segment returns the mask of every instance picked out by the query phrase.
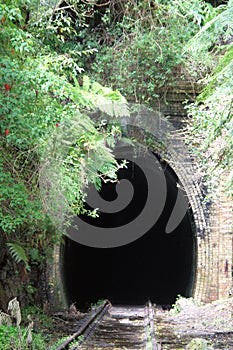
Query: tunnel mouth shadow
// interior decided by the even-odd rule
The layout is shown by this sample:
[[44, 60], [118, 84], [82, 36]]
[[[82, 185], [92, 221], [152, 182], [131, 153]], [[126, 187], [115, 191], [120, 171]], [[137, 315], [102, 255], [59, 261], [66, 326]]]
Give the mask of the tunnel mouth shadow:
[[[139, 239], [123, 246], [111, 248], [96, 248], [83, 245], [66, 237], [62, 256], [63, 282], [69, 305], [74, 302], [79, 309], [88, 309], [90, 305], [102, 299], [108, 299], [115, 305], [143, 305], [148, 299], [157, 304], [173, 304], [178, 295], [188, 297], [192, 296], [195, 282], [196, 260], [196, 248], [195, 229], [192, 210], [188, 209], [183, 219], [170, 235], [164, 231], [176, 201], [178, 189], [177, 185], [182, 186], [176, 174], [168, 164], [155, 154], [165, 175], [167, 188], [167, 196], [164, 208], [159, 218], [151, 228]], [[120, 170], [119, 178], [128, 178], [133, 184], [135, 191], [134, 198], [136, 205], [131, 204], [126, 208], [124, 213], [112, 214], [101, 214], [97, 220], [89, 217], [82, 218], [88, 223], [105, 227], [112, 227], [116, 224], [127, 224], [135, 214], [139, 216], [141, 205], [146, 199], [148, 189], [143, 179], [143, 175], [137, 167], [131, 163], [127, 169]], [[112, 184], [107, 184], [102, 186], [101, 195], [107, 200], [114, 200], [115, 192]], [[187, 205], [187, 197], [184, 191], [183, 205]]]

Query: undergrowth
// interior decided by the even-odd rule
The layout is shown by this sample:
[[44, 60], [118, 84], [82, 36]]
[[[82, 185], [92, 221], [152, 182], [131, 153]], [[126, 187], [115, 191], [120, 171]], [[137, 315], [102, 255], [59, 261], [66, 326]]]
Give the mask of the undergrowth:
[[[17, 327], [11, 326], [12, 327], [2, 326], [0, 328], [0, 346], [1, 350], [8, 350], [12, 349], [17, 350], [28, 350], [29, 348], [27, 344], [27, 330], [26, 326], [21, 328], [22, 336], [22, 343], [20, 346], [18, 330]], [[33, 341], [31, 346], [30, 349], [35, 350], [45, 350], [46, 348], [46, 343], [44, 339], [42, 334], [38, 333], [37, 334], [33, 333]]]

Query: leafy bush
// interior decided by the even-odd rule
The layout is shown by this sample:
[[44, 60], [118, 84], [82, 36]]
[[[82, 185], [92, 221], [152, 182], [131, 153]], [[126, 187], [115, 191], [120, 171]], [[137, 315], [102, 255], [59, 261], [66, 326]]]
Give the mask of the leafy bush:
[[[204, 86], [203, 90], [196, 102], [188, 107], [188, 112], [191, 117], [187, 130], [187, 140], [192, 146], [193, 151], [199, 159], [203, 169], [203, 181], [212, 191], [211, 197], [215, 194], [215, 189], [218, 188], [219, 182], [223, 182], [228, 195], [233, 197], [233, 158], [232, 154], [233, 144], [232, 110], [233, 92], [233, 48], [232, 41], [233, 33], [232, 29], [233, 1], [230, 0], [227, 5], [222, 5], [220, 9], [211, 20], [207, 22], [190, 42], [187, 46], [187, 51], [194, 62], [199, 62], [200, 58], [208, 55], [208, 60], [203, 60], [200, 66], [201, 71], [203, 64], [207, 66], [210, 60], [213, 68], [210, 74], [206, 75], [202, 82]], [[207, 45], [207, 37], [209, 43]]]
[[[9, 350], [9, 348], [13, 348], [16, 350], [18, 349], [23, 350], [27, 350], [28, 346], [26, 341], [27, 335], [27, 328], [22, 328], [22, 342], [21, 347], [18, 346], [20, 346], [19, 342], [18, 329], [15, 327], [11, 327], [1, 326], [0, 329], [0, 336], [1, 350]], [[46, 343], [44, 340], [42, 335], [37, 333], [37, 334], [33, 333], [33, 340], [32, 347], [30, 347], [34, 350], [42, 350], [46, 349]]]
[[109, 8], [107, 24], [106, 23], [106, 12], [104, 17], [105, 23], [97, 27], [95, 31], [87, 31], [86, 42], [91, 47], [97, 47], [98, 51], [90, 67], [94, 78], [111, 86], [118, 89], [126, 96], [128, 100], [139, 102], [146, 102], [153, 105], [153, 102], [158, 95], [159, 89], [170, 84], [174, 84], [176, 79], [175, 68], [184, 63], [186, 58], [182, 54], [183, 48], [198, 30], [200, 26], [210, 14], [212, 7], [202, 2], [194, 0], [190, 1], [168, 1], [170, 2], [158, 1], [153, 3], [140, 1], [140, 2], [132, 0], [125, 3], [121, 2], [121, 10], [114, 8]]
[[[41, 164], [41, 158], [45, 156], [50, 139], [55, 139], [61, 130], [65, 128], [69, 135], [72, 122], [76, 138], [75, 143], [69, 145], [68, 158], [60, 166], [60, 171], [64, 176], [60, 190], [67, 194], [69, 203], [77, 213], [83, 209], [84, 189], [89, 181], [100, 184], [99, 178], [114, 179], [119, 166], [115, 160], [106, 142], [106, 137], [111, 138], [114, 143], [115, 133], [95, 126], [86, 112], [90, 110], [99, 107], [107, 113], [116, 113], [118, 103], [125, 105], [126, 101], [120, 93], [89, 80], [85, 75], [81, 80], [78, 76], [81, 70], [78, 64], [80, 55], [76, 56], [69, 52], [69, 47], [62, 38], [58, 29], [64, 28], [66, 37], [76, 33], [68, 16], [59, 7], [58, 2], [53, 10], [43, 5], [44, 13], [39, 11], [37, 1], [29, 1], [25, 3], [20, 0], [7, 0], [5, 4], [0, 4], [0, 107], [1, 111], [0, 116], [0, 197], [1, 203], [0, 216], [1, 230], [10, 242], [9, 248], [18, 262], [38, 264], [46, 261], [45, 255], [51, 252], [54, 243], [60, 240], [60, 234], [53, 226], [43, 206], [39, 185], [39, 171]], [[20, 251], [16, 246], [12, 246], [13, 240], [22, 247]], [[72, 172], [72, 168], [76, 164], [77, 175]], [[51, 34], [42, 39], [46, 30]], [[83, 157], [91, 150], [91, 157]], [[116, 139], [121, 135], [116, 129]], [[50, 18], [49, 23], [45, 22], [45, 18]], [[55, 18], [55, 23], [51, 20]]]

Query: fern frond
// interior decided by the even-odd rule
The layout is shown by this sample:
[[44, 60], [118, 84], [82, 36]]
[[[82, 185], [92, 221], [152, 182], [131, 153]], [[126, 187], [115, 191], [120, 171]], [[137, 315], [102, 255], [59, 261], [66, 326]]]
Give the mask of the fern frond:
[[91, 82], [90, 83], [90, 79], [89, 77], [85, 75], [84, 77], [83, 75], [83, 87], [82, 85], [83, 90], [88, 92], [90, 88]]
[[[218, 98], [214, 95], [220, 95], [230, 97], [231, 101], [232, 97], [233, 83], [233, 44], [231, 44], [228, 50], [222, 58], [214, 71], [212, 76], [208, 79], [208, 83], [201, 93], [198, 97], [198, 102], [202, 102], [208, 99], [212, 100], [213, 103]], [[221, 87], [221, 91], [219, 91], [220, 89]]]
[[30, 270], [30, 267], [28, 263], [28, 259], [24, 248], [18, 243], [7, 243], [7, 244], [9, 251], [14, 259], [16, 263], [23, 262], [24, 262], [25, 266], [27, 270]]
[[126, 99], [122, 96], [120, 92], [116, 90], [112, 90], [111, 88], [102, 86], [102, 85], [96, 82], [91, 83], [90, 77], [86, 76], [83, 77], [83, 83], [81, 88], [75, 76], [73, 76], [74, 83], [75, 85], [72, 92], [72, 99], [79, 105], [84, 108], [93, 109], [97, 108], [104, 113], [110, 116], [117, 116], [115, 117], [124, 116], [128, 116], [129, 112]]
[[233, 1], [229, 1], [228, 5], [222, 5], [222, 12], [218, 14], [204, 25], [200, 31], [189, 41], [185, 48], [184, 53], [188, 51], [195, 52], [199, 52], [203, 50], [206, 50], [213, 45], [217, 37], [218, 39], [221, 35], [224, 37], [224, 41], [232, 37], [232, 29], [233, 7]]

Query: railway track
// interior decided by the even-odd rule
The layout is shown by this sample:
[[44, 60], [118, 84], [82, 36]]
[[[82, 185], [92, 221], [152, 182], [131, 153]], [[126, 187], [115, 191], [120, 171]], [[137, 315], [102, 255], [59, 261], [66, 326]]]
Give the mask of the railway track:
[[56, 348], [56, 350], [121, 350], [125, 349], [134, 350], [159, 350], [163, 348], [157, 343], [155, 336], [154, 313], [154, 309], [150, 301], [144, 306], [112, 306], [107, 300], [104, 304], [98, 307], [96, 311], [88, 316], [78, 331]]

